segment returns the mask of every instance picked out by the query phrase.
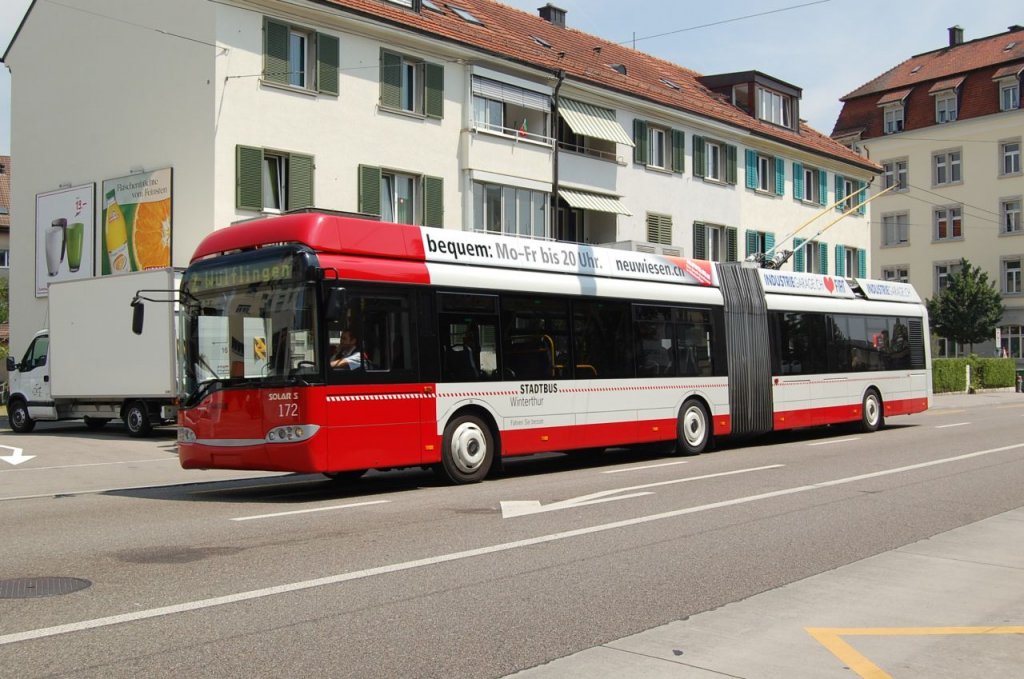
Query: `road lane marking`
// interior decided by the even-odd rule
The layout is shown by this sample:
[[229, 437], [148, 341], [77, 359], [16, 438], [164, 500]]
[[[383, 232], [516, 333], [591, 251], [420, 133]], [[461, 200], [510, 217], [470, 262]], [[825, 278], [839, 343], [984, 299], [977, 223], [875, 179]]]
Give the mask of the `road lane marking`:
[[893, 679], [892, 675], [883, 670], [858, 651], [842, 637], [853, 636], [879, 636], [884, 637], [905, 636], [987, 635], [1010, 634], [1019, 635], [1024, 633], [1024, 627], [1016, 626], [1001, 627], [991, 626], [989, 627], [947, 627], [925, 628], [852, 628], [848, 629], [834, 628], [805, 628], [809, 634], [851, 670], [855, 672], [863, 679]]
[[264, 588], [155, 608], [19, 632], [0, 635], [0, 646], [115, 625], [205, 609], [384, 575], [396, 573], [483, 556], [605, 532], [716, 509], [734, 506], [891, 475], [964, 460], [991, 454], [1024, 448], [1024, 443], [1020, 443], [916, 464], [775, 491], [666, 512], [461, 551]]
[[603, 471], [600, 473], [605, 474], [614, 474], [651, 469], [685, 464], [689, 463], [689, 461], [676, 461], [650, 465]]
[[129, 464], [172, 461], [178, 463], [178, 456], [171, 457], [137, 460], [117, 461], [113, 462], [93, 463], [87, 463], [55, 466], [6, 469], [0, 470], [0, 473], [6, 473], [18, 471], [22, 472], [31, 471], [38, 471], [87, 467]]
[[957, 423], [953, 423], [944, 425], [939, 425], [934, 428], [940, 429], [957, 427], [970, 425], [972, 422], [961, 422]]
[[850, 442], [860, 440], [860, 437], [848, 437], [850, 438], [838, 439], [830, 439], [806, 444], [810, 447], [824, 445], [828, 445], [836, 443]]
[[324, 507], [314, 508], [250, 516], [229, 519], [233, 521], [244, 521], [269, 518], [273, 518], [301, 514], [351, 508], [388, 503], [392, 501], [386, 500], [371, 501]]

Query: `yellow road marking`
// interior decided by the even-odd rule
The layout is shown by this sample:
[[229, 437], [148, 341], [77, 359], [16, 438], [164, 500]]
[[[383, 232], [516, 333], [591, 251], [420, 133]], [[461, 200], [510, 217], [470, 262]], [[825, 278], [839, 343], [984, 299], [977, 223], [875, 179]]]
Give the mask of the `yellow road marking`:
[[915, 628], [806, 628], [807, 632], [862, 679], [894, 679], [891, 675], [884, 671], [865, 657], [842, 638], [852, 636], [924, 636], [957, 635], [1024, 634], [1024, 626], [1006, 626], [1002, 627], [951, 627]]

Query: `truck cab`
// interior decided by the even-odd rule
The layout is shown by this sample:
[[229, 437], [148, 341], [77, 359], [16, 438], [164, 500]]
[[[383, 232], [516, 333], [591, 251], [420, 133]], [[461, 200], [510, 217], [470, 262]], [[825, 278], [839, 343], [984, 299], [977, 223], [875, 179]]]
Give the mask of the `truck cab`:
[[57, 420], [55, 404], [51, 396], [49, 367], [48, 363], [49, 343], [48, 330], [37, 332], [20, 362], [16, 362], [13, 357], [7, 357], [10, 393], [7, 406], [10, 425], [15, 432], [24, 433], [32, 431], [36, 420]]

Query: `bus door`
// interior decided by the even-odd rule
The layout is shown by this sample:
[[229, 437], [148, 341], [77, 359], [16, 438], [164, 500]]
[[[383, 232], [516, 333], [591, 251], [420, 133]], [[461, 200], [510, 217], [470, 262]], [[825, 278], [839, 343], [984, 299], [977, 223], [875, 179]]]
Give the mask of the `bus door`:
[[328, 390], [326, 408], [328, 431], [328, 465], [332, 471], [366, 468], [383, 468], [421, 464], [423, 448], [421, 423], [432, 408], [431, 391], [420, 381], [415, 349], [418, 345], [411, 308], [411, 292], [400, 288], [377, 288], [373, 289], [347, 289], [334, 298], [342, 301], [328, 304], [326, 316]]
[[778, 338], [778, 348], [775, 358], [778, 362], [773, 368], [773, 397], [775, 413], [775, 428], [784, 429], [810, 425], [809, 414], [815, 399], [814, 380], [821, 381], [819, 376], [827, 371], [826, 334], [826, 319], [822, 313], [781, 312], [773, 316], [774, 336]]

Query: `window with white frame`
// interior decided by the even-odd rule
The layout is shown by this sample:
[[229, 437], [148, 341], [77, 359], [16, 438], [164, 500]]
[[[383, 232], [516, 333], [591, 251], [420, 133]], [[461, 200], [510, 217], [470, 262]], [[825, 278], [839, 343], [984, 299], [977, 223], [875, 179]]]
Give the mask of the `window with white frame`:
[[1021, 141], [1018, 139], [1000, 143], [1000, 157], [1001, 161], [1000, 168], [1000, 172], [1001, 176], [1020, 174], [1021, 170]]
[[895, 265], [882, 268], [882, 279], [886, 281], [905, 283], [909, 283], [909, 267], [906, 265]]
[[884, 131], [885, 134], [891, 134], [903, 131], [904, 127], [904, 107], [902, 103], [893, 105], [885, 107], [883, 111]]
[[1012, 358], [1024, 358], [1024, 326], [1018, 325], [1006, 325], [1000, 327], [1000, 346], [1001, 352], [1004, 356]]
[[954, 358], [968, 355], [967, 346], [962, 343], [958, 344], [951, 340], [943, 338], [937, 338], [937, 349], [935, 357], [946, 358]]
[[909, 213], [905, 212], [885, 214], [882, 217], [883, 247], [889, 247], [909, 244]]
[[895, 186], [894, 191], [905, 191], [908, 187], [908, 159], [901, 159], [897, 160], [883, 161], [883, 190]]
[[1015, 198], [1002, 200], [1000, 205], [1002, 233], [1009, 234], [1022, 233], [1022, 201], [1020, 197]]
[[10, 263], [9, 260], [9, 250], [5, 249], [0, 249], [0, 268], [9, 268]]
[[817, 241], [809, 241], [804, 244], [803, 252], [804, 254], [804, 271], [810, 273], [827, 273], [826, 268], [826, 263], [822, 258], [822, 251], [821, 244]]
[[421, 224], [421, 200], [418, 194], [420, 178], [416, 176], [396, 173], [382, 172], [381, 177], [381, 220], [386, 222], [406, 224]]
[[[860, 250], [856, 248], [847, 246], [843, 250], [843, 270], [845, 277], [857, 277], [859, 270], [859, 256]], [[837, 274], [839, 272], [837, 265]]]
[[962, 230], [962, 206], [948, 206], [936, 208], [934, 212], [934, 240], [939, 241], [960, 239], [963, 237]]
[[1003, 111], [1017, 110], [1020, 106], [1020, 85], [1018, 80], [1014, 79], [1009, 81], [1003, 81], [1000, 86], [1000, 110]]
[[775, 159], [772, 157], [758, 154], [756, 161], [757, 177], [756, 184], [756, 188], [761, 191], [770, 192], [775, 192]]
[[955, 91], [947, 91], [936, 95], [935, 99], [936, 113], [936, 122], [941, 124], [957, 120], [957, 96]]
[[934, 269], [935, 275], [935, 287], [936, 293], [940, 293], [948, 287], [950, 282], [950, 276], [959, 273], [961, 266], [959, 262], [945, 262], [936, 264]]
[[705, 141], [705, 178], [717, 181], [724, 181], [723, 162], [723, 152], [722, 145], [718, 143], [710, 141]]
[[820, 193], [822, 188], [820, 185], [820, 173], [818, 169], [804, 166], [803, 171], [803, 201], [818, 204], [820, 203]]
[[663, 169], [667, 169], [671, 151], [669, 146], [670, 140], [670, 136], [665, 128], [649, 125], [648, 128], [648, 166]]
[[937, 186], [962, 182], [961, 151], [958, 149], [944, 151], [933, 154], [933, 184]]
[[550, 100], [547, 95], [507, 83], [480, 76], [475, 74], [472, 78], [473, 108], [473, 123], [475, 128], [494, 132], [516, 138], [548, 142], [547, 131], [549, 124]]
[[1002, 292], [1005, 294], [1020, 294], [1022, 291], [1021, 263], [1022, 259], [1020, 256], [1007, 257], [1002, 259], [1002, 281], [1003, 287]]
[[792, 127], [792, 100], [789, 96], [761, 87], [757, 87], [757, 103], [758, 117], [762, 120], [785, 127]]
[[263, 68], [262, 77], [264, 82], [287, 86], [320, 93], [338, 94], [339, 39], [329, 34], [318, 33], [310, 29], [283, 23], [265, 17], [264, 22]]
[[548, 215], [548, 206], [549, 194], [524, 188], [480, 182], [473, 182], [473, 218], [474, 230], [499, 234], [516, 235], [524, 237], [545, 238], [549, 236]]
[[396, 53], [382, 48], [380, 55], [380, 104], [383, 109], [411, 113], [437, 119], [443, 118], [444, 94], [444, 66], [440, 64], [430, 63], [418, 58]]
[[837, 181], [841, 181], [842, 195], [846, 197], [841, 206], [841, 210], [845, 211], [853, 209], [855, 205], [858, 205], [863, 199], [862, 194], [854, 195], [857, 190], [854, 181], [844, 177]]

